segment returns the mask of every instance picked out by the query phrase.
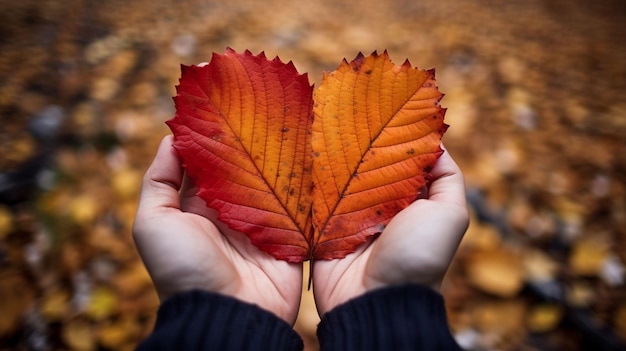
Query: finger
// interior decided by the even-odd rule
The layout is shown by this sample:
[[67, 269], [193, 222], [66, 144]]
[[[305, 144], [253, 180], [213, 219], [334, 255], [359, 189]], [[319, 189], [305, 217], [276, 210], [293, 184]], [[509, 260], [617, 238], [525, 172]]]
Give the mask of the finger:
[[169, 135], [162, 140], [155, 157], [152, 163], [145, 174], [143, 181], [139, 204], [139, 210], [153, 210], [159, 208], [174, 208], [178, 209], [180, 206], [179, 190], [181, 186], [183, 171], [178, 155], [173, 146], [173, 137]]
[[459, 167], [452, 158], [449, 152], [444, 147], [444, 152], [437, 161], [431, 172], [432, 181], [429, 187], [428, 195], [428, 199], [438, 202], [455, 204], [461, 206], [466, 206], [466, 198], [464, 177]]

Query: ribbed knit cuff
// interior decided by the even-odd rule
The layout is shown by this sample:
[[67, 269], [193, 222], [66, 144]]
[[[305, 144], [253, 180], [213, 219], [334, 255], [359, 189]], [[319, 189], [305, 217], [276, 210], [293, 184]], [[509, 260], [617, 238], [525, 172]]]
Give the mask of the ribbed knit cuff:
[[375, 290], [339, 306], [324, 315], [317, 331], [322, 351], [343, 350], [359, 350], [363, 351], [374, 350], [443, 350], [447, 351], [460, 349], [450, 332], [447, 322], [446, 313], [442, 296], [430, 288], [418, 285], [403, 285]]
[[175, 295], [160, 305], [155, 326], [152, 334], [139, 345], [137, 350], [273, 350], [303, 350], [303, 344], [301, 339], [288, 323], [271, 313], [254, 305], [246, 303], [230, 297], [203, 291], [191, 291]]

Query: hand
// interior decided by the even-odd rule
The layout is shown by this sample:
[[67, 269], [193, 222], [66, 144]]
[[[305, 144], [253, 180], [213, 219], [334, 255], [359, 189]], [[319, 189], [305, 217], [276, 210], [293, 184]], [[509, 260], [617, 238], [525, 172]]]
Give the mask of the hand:
[[176, 293], [197, 289], [228, 295], [259, 306], [274, 313], [292, 325], [297, 317], [302, 286], [302, 265], [286, 263], [262, 252], [252, 245], [244, 234], [220, 227], [214, 212], [207, 207], [204, 201], [195, 195], [197, 189], [184, 174], [171, 136], [167, 136], [162, 141], [155, 158], [144, 178], [139, 204], [133, 228], [134, 239], [140, 254], [151, 276], [161, 301]]
[[438, 288], [465, 232], [469, 223], [465, 194], [464, 180], [460, 169], [446, 151], [438, 160], [431, 173], [432, 181], [428, 189], [428, 197], [416, 201], [396, 215], [390, 222], [380, 236], [359, 247], [357, 251], [340, 260], [315, 261], [313, 271], [313, 288], [318, 312], [321, 316], [338, 305], [376, 288], [405, 283], [417, 283]]

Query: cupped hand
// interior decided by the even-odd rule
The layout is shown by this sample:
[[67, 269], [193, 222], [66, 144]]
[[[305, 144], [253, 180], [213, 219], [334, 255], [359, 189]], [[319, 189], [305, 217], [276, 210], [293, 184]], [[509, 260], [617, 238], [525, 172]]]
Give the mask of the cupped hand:
[[355, 252], [342, 259], [314, 262], [313, 277], [313, 288], [318, 311], [321, 316], [338, 305], [357, 297], [371, 290], [387, 286], [408, 283], [417, 283], [438, 289], [469, 223], [463, 175], [447, 151], [438, 160], [431, 173], [431, 180], [426, 198], [417, 200], [394, 217], [379, 237], [363, 245]]
[[292, 325], [295, 321], [299, 307], [302, 285], [302, 265], [278, 260], [252, 246], [244, 234], [230, 230], [215, 220], [216, 216], [196, 194], [196, 188], [184, 174], [177, 152], [172, 146], [173, 136], [166, 136], [161, 143], [156, 156], [144, 177], [139, 204], [133, 228], [135, 242], [162, 301], [176, 293], [199, 289], [231, 296], [258, 306], [272, 312]]

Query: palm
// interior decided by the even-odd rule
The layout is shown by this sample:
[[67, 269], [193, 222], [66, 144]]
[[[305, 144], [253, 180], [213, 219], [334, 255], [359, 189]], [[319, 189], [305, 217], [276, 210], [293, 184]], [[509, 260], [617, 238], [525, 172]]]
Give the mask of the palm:
[[315, 296], [318, 310], [321, 315], [338, 305], [373, 289], [390, 285], [406, 283], [417, 283], [435, 287], [439, 284], [451, 261], [468, 223], [468, 216], [465, 201], [463, 180], [459, 169], [446, 152], [439, 161], [432, 172], [434, 180], [429, 190], [429, 199], [420, 199], [396, 215], [388, 225], [380, 237], [363, 245], [354, 253], [341, 260], [321, 261], [315, 262], [313, 279]]
[[[211, 272], [214, 287], [221, 287], [221, 292], [261, 306], [293, 324], [297, 316], [302, 286], [302, 266], [298, 264], [290, 264], [284, 261], [278, 260], [251, 245], [248, 238], [244, 234], [234, 231], [221, 224], [219, 230], [214, 223], [218, 223], [214, 212], [207, 208], [203, 200], [194, 195], [196, 189], [187, 189], [183, 195], [181, 204], [182, 214], [189, 217], [190, 223], [197, 228], [206, 228], [205, 234], [199, 233], [194, 235], [203, 237], [202, 241], [198, 242], [198, 247], [202, 247], [202, 255], [208, 255], [216, 259], [211, 262], [213, 269], [206, 267], [199, 271], [204, 273]], [[198, 257], [193, 260], [197, 262], [203, 257]], [[216, 270], [215, 266], [225, 268]]]
[[[244, 301], [255, 304], [274, 313], [293, 325], [297, 314], [301, 292], [302, 270], [300, 265], [277, 260], [252, 246], [244, 234], [224, 228], [218, 228], [214, 216], [201, 199], [194, 195], [196, 191], [191, 187], [187, 187], [179, 194], [182, 172], [179, 168], [174, 172], [170, 167], [166, 167], [169, 174], [166, 178], [160, 177], [158, 166], [149, 171], [144, 182], [151, 185], [144, 185], [144, 191], [135, 223], [134, 233], [138, 248], [155, 284], [156, 288], [162, 300], [176, 293], [196, 289], [206, 290], [232, 296]], [[166, 159], [157, 162], [174, 161]]]

